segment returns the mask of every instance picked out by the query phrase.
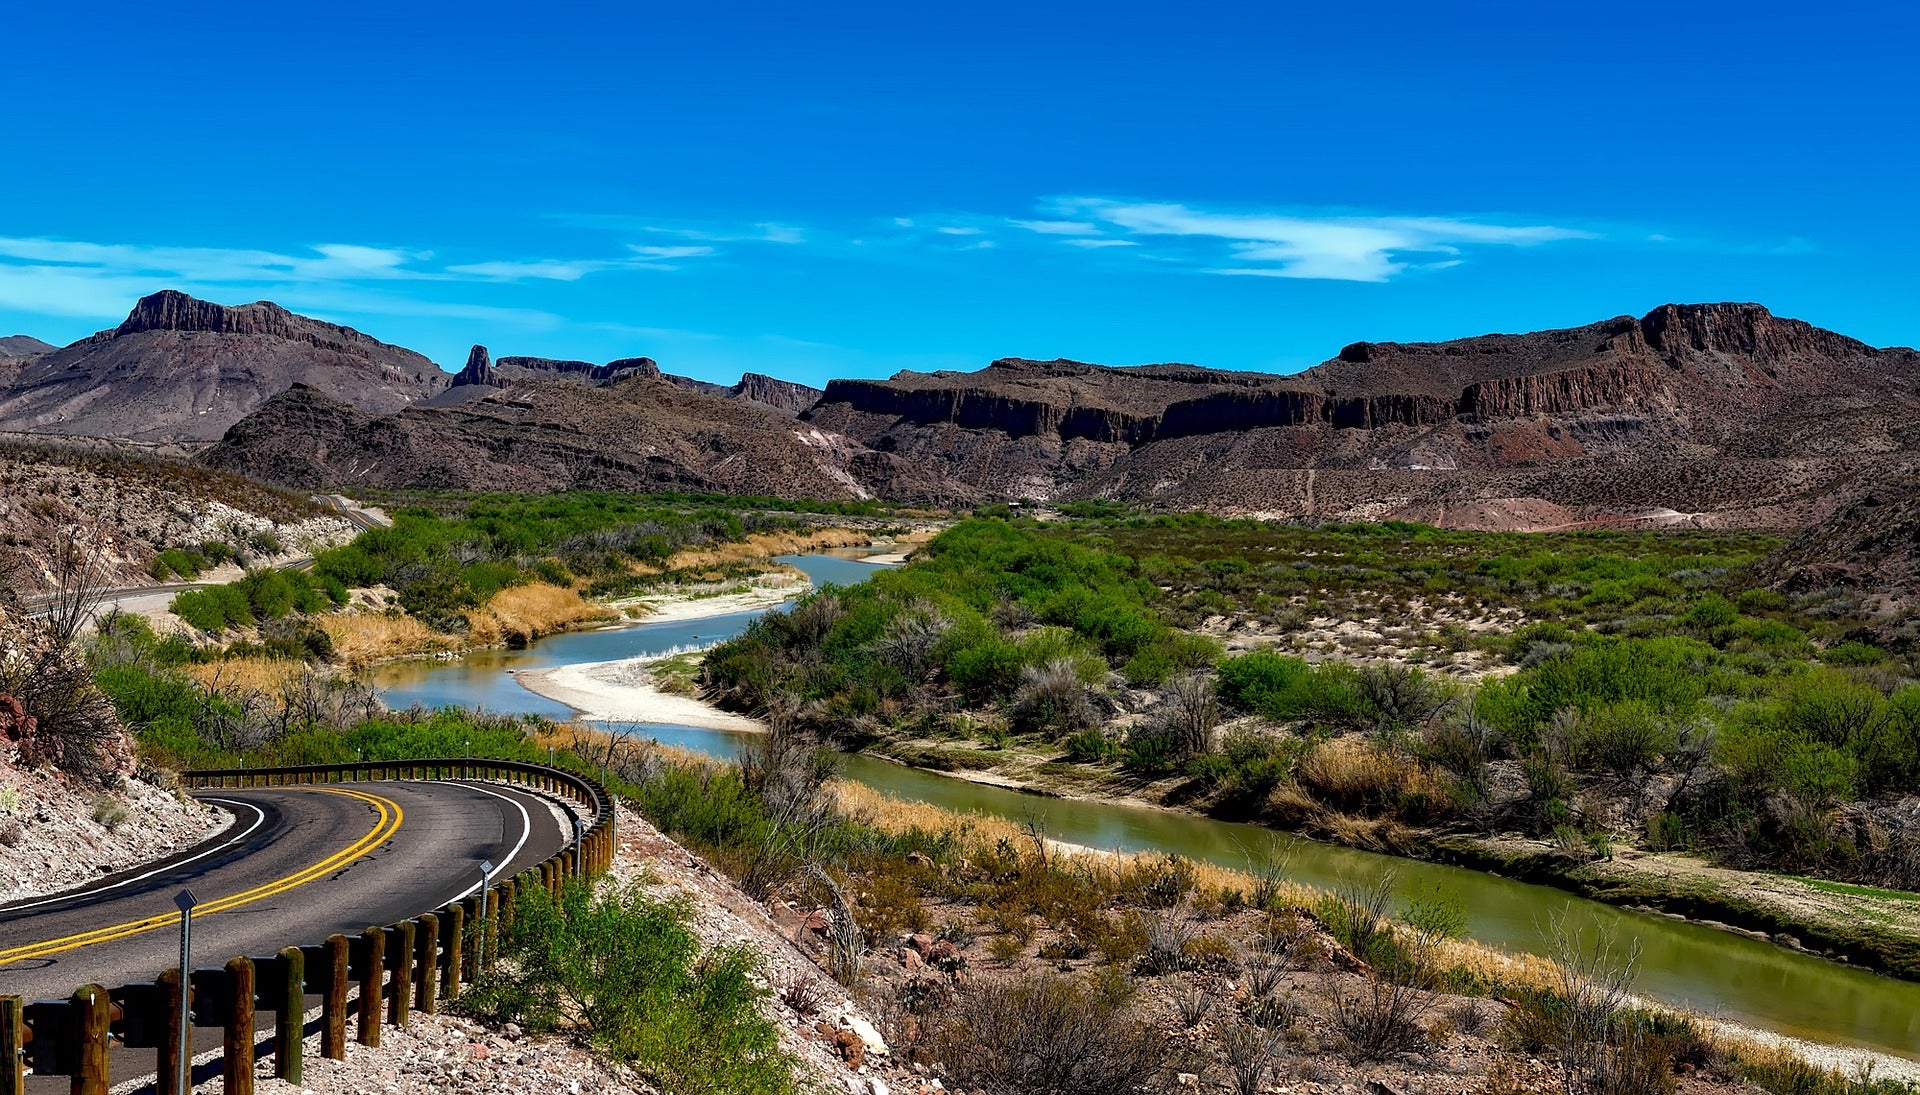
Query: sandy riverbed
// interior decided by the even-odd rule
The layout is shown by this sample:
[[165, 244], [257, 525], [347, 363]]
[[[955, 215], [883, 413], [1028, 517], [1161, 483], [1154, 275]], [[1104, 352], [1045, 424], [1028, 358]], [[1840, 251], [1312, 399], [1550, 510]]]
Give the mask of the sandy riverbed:
[[514, 674], [516, 681], [528, 690], [573, 707], [587, 720], [679, 725], [713, 729], [755, 732], [764, 728], [757, 720], [719, 710], [695, 698], [662, 691], [654, 680], [652, 665], [668, 655], [655, 655], [614, 661], [582, 663]]

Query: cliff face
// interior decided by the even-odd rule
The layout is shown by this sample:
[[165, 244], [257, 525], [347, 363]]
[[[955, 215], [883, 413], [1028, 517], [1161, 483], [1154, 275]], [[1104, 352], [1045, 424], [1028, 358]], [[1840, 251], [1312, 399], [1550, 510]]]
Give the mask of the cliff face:
[[[1551, 489], [1563, 516], [1618, 508], [1692, 512], [1738, 505], [1756, 523], [1797, 520], [1823, 505], [1821, 492], [1847, 474], [1836, 461], [1904, 459], [1916, 439], [1898, 422], [1920, 409], [1920, 355], [1905, 349], [1881, 350], [1747, 304], [1666, 305], [1641, 318], [1620, 317], [1577, 328], [1419, 344], [1353, 342], [1327, 362], [1294, 376], [1229, 373], [1183, 365], [1113, 368], [1068, 361], [1000, 360], [977, 373], [903, 373], [885, 381], [834, 381], [802, 419], [948, 473], [987, 497], [1112, 495], [1278, 514], [1320, 512], [1329, 501], [1340, 514], [1435, 511], [1508, 489]], [[1604, 481], [1627, 474], [1621, 462], [1668, 469], [1638, 479], [1648, 490], [1623, 490]], [[1751, 458], [1791, 462], [1761, 476], [1738, 475], [1729, 465]], [[1392, 468], [1419, 474], [1390, 488], [1382, 474]], [[1522, 469], [1564, 472], [1549, 484]], [[1317, 477], [1317, 492], [1293, 481]]]
[[[517, 380], [566, 379], [592, 385], [603, 385], [638, 376], [662, 379], [677, 386], [705, 394], [747, 402], [789, 416], [797, 415], [815, 402], [821, 393], [816, 389], [754, 373], [745, 373], [739, 383], [728, 386], [662, 372], [655, 360], [647, 357], [622, 358], [600, 365], [584, 361], [515, 356], [500, 358], [493, 371], [497, 386], [506, 387]], [[456, 379], [456, 385], [466, 382]]]
[[141, 299], [120, 326], [28, 360], [9, 378], [0, 373], [0, 429], [153, 441], [209, 441], [295, 383], [308, 385], [369, 411], [389, 413], [447, 387], [447, 376], [422, 355], [381, 342], [349, 328], [299, 316], [267, 301], [229, 308], [167, 290]]
[[661, 376], [658, 365], [652, 358], [642, 357], [618, 359], [601, 366], [583, 361], [514, 356], [499, 358], [498, 369], [503, 377], [525, 379], [562, 378], [598, 384], [636, 375]]

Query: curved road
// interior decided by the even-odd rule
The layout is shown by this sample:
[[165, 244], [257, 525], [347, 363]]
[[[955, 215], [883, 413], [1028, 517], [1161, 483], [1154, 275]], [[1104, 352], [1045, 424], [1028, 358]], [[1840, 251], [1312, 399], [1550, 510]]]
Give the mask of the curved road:
[[554, 855], [572, 834], [550, 800], [517, 787], [484, 783], [379, 781], [304, 787], [209, 789], [196, 796], [233, 811], [237, 822], [214, 840], [178, 855], [62, 894], [0, 906], [0, 993], [35, 998], [67, 997], [79, 984], [147, 981], [178, 962], [178, 929], [173, 897], [184, 885], [200, 899], [194, 922], [194, 965], [216, 967], [235, 955], [257, 956], [421, 914], [473, 891], [482, 861], [495, 863], [494, 878], [514, 875]]

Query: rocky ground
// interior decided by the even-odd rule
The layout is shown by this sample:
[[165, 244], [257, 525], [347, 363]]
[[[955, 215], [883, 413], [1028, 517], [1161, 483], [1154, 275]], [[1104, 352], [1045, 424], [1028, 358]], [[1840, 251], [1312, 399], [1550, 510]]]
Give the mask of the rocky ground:
[[231, 815], [202, 805], [168, 787], [129, 776], [116, 777], [115, 786], [97, 790], [84, 788], [51, 771], [22, 769], [0, 756], [0, 904], [56, 892], [174, 853], [211, 837], [231, 823]]
[[[305, 554], [350, 538], [357, 530], [343, 517], [322, 509], [305, 497], [187, 464], [127, 451], [73, 443], [0, 441], [0, 556], [12, 557], [11, 573], [0, 576], [25, 597], [53, 587], [57, 575], [52, 552], [62, 533], [76, 536], [102, 557], [101, 580], [110, 587], [152, 584], [149, 568], [160, 550], [212, 541], [241, 548], [249, 559], [264, 563]], [[215, 580], [240, 576], [236, 567], [227, 572], [204, 575]]]

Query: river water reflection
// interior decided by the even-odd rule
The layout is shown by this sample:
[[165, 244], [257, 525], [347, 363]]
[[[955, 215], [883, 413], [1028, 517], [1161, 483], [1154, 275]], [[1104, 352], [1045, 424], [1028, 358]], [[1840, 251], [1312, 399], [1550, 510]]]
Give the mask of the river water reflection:
[[[1555, 889], [1515, 882], [1481, 872], [1405, 860], [1288, 837], [1291, 874], [1303, 884], [1326, 887], [1350, 877], [1366, 878], [1390, 870], [1405, 895], [1444, 889], [1464, 900], [1473, 938], [1514, 951], [1546, 954], [1548, 918], [1566, 912], [1578, 926], [1611, 928], [1643, 946], [1639, 992], [1702, 1013], [1808, 1039], [1864, 1046], [1920, 1060], [1920, 985], [1880, 977], [1736, 935], [1570, 897]], [[1244, 866], [1246, 848], [1269, 838], [1269, 830], [1158, 810], [1056, 799], [989, 787], [860, 756], [847, 756], [844, 775], [899, 797], [1020, 820], [1037, 814], [1054, 838], [1114, 851], [1157, 849], [1231, 867]], [[566, 706], [531, 693], [514, 682], [514, 672], [572, 663], [619, 659], [714, 641], [736, 633], [759, 613], [750, 612], [699, 620], [559, 635], [520, 651], [483, 651], [449, 662], [417, 661], [380, 667], [374, 678], [390, 707], [464, 705], [565, 719], [573, 714]], [[615, 723], [610, 727], [718, 756], [735, 755], [742, 735], [688, 727]], [[873, 566], [842, 554], [783, 557], [819, 583], [850, 584], [871, 575]]]

